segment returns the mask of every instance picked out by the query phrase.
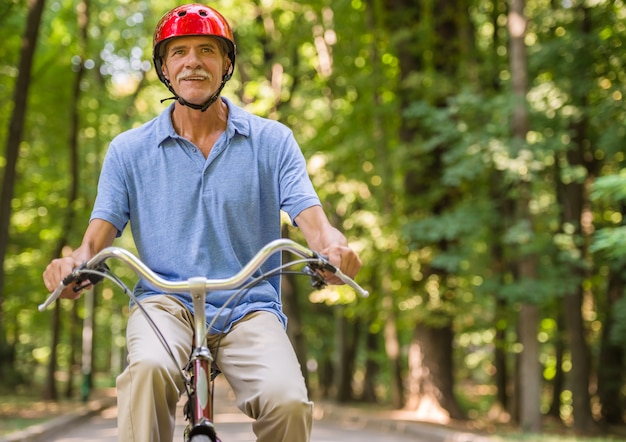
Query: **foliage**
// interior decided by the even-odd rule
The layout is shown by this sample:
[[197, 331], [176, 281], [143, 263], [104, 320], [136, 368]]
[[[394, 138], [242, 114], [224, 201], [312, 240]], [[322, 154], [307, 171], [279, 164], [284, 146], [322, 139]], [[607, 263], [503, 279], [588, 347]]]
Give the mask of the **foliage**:
[[[293, 129], [309, 162], [309, 172], [332, 222], [343, 230], [365, 263], [358, 279], [373, 293], [367, 300], [354, 300], [343, 290], [312, 294], [313, 307], [302, 312], [310, 359], [332, 359], [334, 348], [319, 336], [333, 336], [338, 314], [365, 322], [367, 331], [381, 335], [390, 314], [396, 312], [402, 359], [406, 357], [415, 323], [453, 324], [459, 376], [490, 383], [496, 322], [507, 332], [503, 344], [511, 362], [518, 350], [515, 333], [516, 309], [520, 302], [538, 302], [546, 319], [560, 316], [560, 299], [578, 287], [585, 287], [584, 317], [593, 356], [601, 344], [601, 318], [613, 315], [613, 342], [626, 342], [626, 304], [623, 292], [613, 311], [605, 312], [597, 297], [607, 289], [607, 275], [623, 267], [626, 254], [624, 160], [626, 65], [626, 7], [622, 1], [560, 2], [527, 1], [531, 21], [526, 40], [530, 66], [527, 100], [531, 129], [524, 140], [513, 140], [509, 124], [515, 103], [511, 98], [504, 2], [476, 0], [455, 12], [466, 27], [467, 47], [459, 52], [459, 77], [447, 76], [436, 69], [442, 55], [432, 51], [446, 42], [428, 26], [434, 2], [418, 2], [411, 12], [423, 20], [390, 30], [383, 25], [388, 13], [384, 1], [313, 0], [239, 1], [224, 0], [214, 3], [234, 25], [238, 54], [235, 75], [223, 93], [258, 115], [281, 120]], [[158, 101], [169, 96], [150, 68], [152, 28], [162, 13], [178, 3], [170, 1], [91, 0], [87, 46], [80, 48], [75, 2], [48, 2], [36, 57], [25, 137], [20, 147], [19, 176], [14, 200], [6, 271], [6, 338], [17, 345], [17, 365], [25, 370], [45, 364], [49, 353], [49, 313], [39, 314], [34, 308], [44, 296], [41, 273], [51, 258], [68, 206], [71, 82], [81, 65], [86, 71], [80, 97], [80, 197], [73, 207], [77, 215], [67, 246], [77, 246], [89, 216], [103, 154], [111, 137], [157, 115], [166, 104]], [[97, 317], [97, 368], [115, 373], [121, 357], [123, 317], [127, 300], [105, 288]], [[26, 10], [25, 2], [11, 1], [0, 7], [0, 99], [10, 104]], [[582, 184], [587, 204], [581, 227], [562, 223], [560, 184]], [[545, 373], [552, 371], [560, 330], [543, 322], [540, 337]], [[535, 280], [518, 281], [510, 265], [527, 253], [536, 255], [540, 266]], [[400, 83], [399, 46], [408, 42], [420, 66]], [[63, 303], [64, 330], [58, 354], [62, 368], [69, 365], [68, 321], [71, 303]], [[372, 357], [380, 366], [379, 389], [386, 392], [390, 372], [382, 344]], [[528, 197], [533, 224], [509, 212], [510, 201]], [[0, 107], [0, 137], [5, 138], [12, 105]], [[583, 146], [586, 168], [570, 160], [577, 145]], [[364, 335], [359, 337], [359, 374], [365, 360]], [[496, 317], [496, 303], [503, 300], [509, 310], [504, 317]], [[400, 137], [401, 126], [415, 131], [410, 143]], [[419, 192], [407, 194], [407, 182], [419, 183]], [[583, 139], [575, 137], [584, 121]], [[391, 294], [393, 307], [384, 304]]]

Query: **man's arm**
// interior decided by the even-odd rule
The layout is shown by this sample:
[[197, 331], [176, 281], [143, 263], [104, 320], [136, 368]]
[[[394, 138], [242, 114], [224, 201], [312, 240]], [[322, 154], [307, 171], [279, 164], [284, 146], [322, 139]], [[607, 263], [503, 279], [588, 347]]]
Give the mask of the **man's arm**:
[[[109, 222], [99, 219], [94, 219], [90, 223], [84, 235], [81, 245], [70, 256], [62, 258], [54, 259], [47, 267], [43, 274], [44, 283], [47, 289], [51, 292], [57, 287], [64, 277], [70, 274], [74, 269], [88, 260], [101, 250], [113, 244], [113, 242], [117, 234], [117, 229]], [[73, 285], [66, 288], [61, 295], [62, 298], [68, 298], [75, 299], [81, 295], [73, 291]]]
[[[313, 206], [304, 210], [295, 218], [295, 222], [303, 233], [305, 239], [310, 248], [328, 257], [329, 262], [338, 268], [349, 277], [354, 278], [360, 269], [361, 262], [356, 252], [349, 248], [345, 236], [337, 229], [331, 225], [323, 210], [320, 206]], [[325, 275], [329, 283], [338, 284], [343, 284], [339, 279], [330, 275]]]

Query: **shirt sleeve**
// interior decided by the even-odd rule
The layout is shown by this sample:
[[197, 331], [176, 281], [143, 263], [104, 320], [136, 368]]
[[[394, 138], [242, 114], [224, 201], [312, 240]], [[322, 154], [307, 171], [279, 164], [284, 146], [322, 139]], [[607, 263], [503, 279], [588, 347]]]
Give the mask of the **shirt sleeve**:
[[314, 188], [306, 169], [306, 161], [302, 153], [300, 148], [292, 134], [290, 133], [285, 142], [279, 166], [280, 170], [279, 176], [279, 180], [281, 200], [281, 209], [288, 214], [293, 224], [296, 217], [304, 210], [312, 206], [321, 205], [319, 198]]
[[129, 217], [129, 205], [128, 190], [122, 165], [123, 163], [120, 159], [118, 154], [119, 152], [114, 140], [109, 147], [104, 160], [99, 179], [97, 194], [90, 220], [97, 219], [101, 219], [109, 222], [117, 228], [119, 237], [128, 223]]

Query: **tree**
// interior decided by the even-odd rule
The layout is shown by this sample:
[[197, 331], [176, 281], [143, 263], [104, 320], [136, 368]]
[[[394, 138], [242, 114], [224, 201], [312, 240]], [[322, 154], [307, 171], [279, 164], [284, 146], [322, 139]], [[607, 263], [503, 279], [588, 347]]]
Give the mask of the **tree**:
[[[83, 64], [86, 52], [88, 33], [89, 4], [87, 0], [81, 0], [77, 7], [77, 21], [79, 53], [76, 57], [74, 64], [76, 75], [74, 79], [72, 91], [72, 99], [70, 104], [71, 114], [69, 133], [70, 138], [68, 142], [70, 177], [68, 191], [68, 208], [62, 228], [62, 232], [52, 253], [51, 259], [58, 258], [69, 242], [68, 237], [74, 229], [74, 221], [76, 217], [75, 208], [79, 195], [79, 184], [80, 180], [79, 167], [79, 149], [80, 113], [81, 85], [86, 70]], [[61, 312], [59, 303], [55, 303], [53, 318], [51, 324], [51, 356], [48, 362], [47, 378], [43, 396], [47, 400], [56, 400], [58, 395], [56, 385], [55, 376], [57, 365], [56, 349], [59, 343], [60, 331]], [[73, 357], [70, 357], [67, 396], [71, 395], [73, 383]], [[70, 317], [74, 324], [71, 330], [76, 330], [75, 323], [79, 320], [76, 311], [76, 306], [74, 306], [73, 313]], [[72, 348], [72, 355], [77, 353], [74, 347], [77, 342], [70, 333], [70, 344]]]
[[5, 165], [0, 200], [0, 378], [7, 379], [12, 379], [11, 371], [15, 360], [14, 350], [12, 344], [8, 342], [5, 328], [6, 322], [4, 309], [5, 291], [5, 274], [4, 265], [9, 241], [10, 223], [12, 211], [11, 201], [13, 200], [16, 177], [16, 168], [27, 109], [27, 101], [30, 84], [30, 79], [33, 61], [39, 33], [39, 29], [45, 0], [28, 0], [28, 15], [22, 43], [18, 68], [18, 75], [14, 90], [13, 101], [14, 105], [6, 141]]
[[[458, 401], [461, 415], [503, 410], [529, 429], [541, 411], [581, 430], [587, 417], [617, 424], [623, 421], [624, 400], [613, 392], [624, 388], [626, 321], [624, 295], [623, 172], [626, 110], [623, 105], [626, 33], [623, 2], [524, 2], [527, 30], [514, 44], [525, 53], [518, 68], [507, 23], [512, 3], [505, 0], [428, 1], [378, 0], [276, 0], [270, 3], [248, 1], [215, 3], [233, 23], [238, 51], [237, 67], [224, 95], [259, 115], [279, 119], [291, 127], [309, 161], [309, 170], [327, 213], [360, 253], [365, 265], [357, 279], [372, 292], [368, 299], [354, 299], [352, 291], [334, 287], [289, 304], [300, 355], [313, 395], [384, 402], [416, 409], [432, 404], [446, 419]], [[168, 94], [152, 71], [150, 35], [158, 18], [173, 2], [118, 2], [113, 10], [104, 0], [90, 0], [89, 40], [82, 49], [74, 2], [49, 4], [42, 17], [14, 183], [7, 247], [3, 256], [2, 333], [11, 350], [13, 371], [44, 371], [53, 349], [49, 343], [52, 312], [43, 315], [32, 309], [42, 298], [41, 271], [62, 244], [76, 244], [88, 219], [100, 165], [107, 143], [118, 133], [153, 117], [168, 104], [158, 102]], [[27, 1], [0, 5], [0, 98], [9, 103], [20, 70], [19, 41], [27, 11]], [[118, 342], [127, 300], [105, 286], [95, 317], [93, 370], [108, 368], [112, 339]], [[68, 321], [85, 317], [83, 303], [60, 302], [56, 370], [68, 371], [81, 352], [69, 337]], [[67, 144], [78, 145], [79, 197], [71, 197], [73, 166]], [[15, 106], [0, 107], [0, 137], [7, 139]], [[529, 384], [519, 365], [521, 350], [537, 391], [512, 387], [521, 380]], [[519, 406], [522, 392], [532, 407], [530, 418]], [[11, 158], [0, 156], [0, 167], [8, 174]], [[293, 293], [310, 293], [297, 279]], [[525, 87], [519, 87], [521, 68], [527, 73]], [[74, 229], [66, 227], [72, 213]]]
[[[467, 72], [461, 69], [468, 61], [472, 52], [471, 40], [465, 38], [472, 33], [464, 14], [455, 11], [468, 11], [469, 3], [462, 1], [442, 1], [431, 4], [416, 5], [410, 2], [392, 1], [386, 3], [390, 12], [387, 25], [390, 30], [402, 23], [396, 37], [400, 69], [400, 110], [407, 118], [401, 123], [400, 136], [402, 144], [410, 148], [406, 160], [404, 187], [407, 196], [403, 209], [407, 218], [412, 220], [408, 234], [412, 247], [426, 247], [436, 258], [422, 262], [424, 278], [423, 283], [409, 285], [413, 289], [422, 291], [427, 314], [418, 315], [414, 328], [409, 359], [410, 407], [417, 409], [424, 408], [433, 414], [438, 409], [439, 413], [457, 419], [465, 417], [454, 394], [453, 344], [454, 340], [453, 315], [454, 295], [457, 287], [452, 274], [457, 269], [445, 259], [456, 252], [462, 233], [458, 230], [452, 234], [443, 230], [433, 235], [433, 229], [427, 229], [430, 220], [414, 221], [423, 217], [432, 220], [446, 220], [461, 204], [462, 192], [457, 183], [445, 183], [439, 178], [455, 142], [455, 136], [429, 137], [436, 130], [430, 123], [435, 119], [425, 118], [420, 109], [437, 109], [444, 118], [449, 114], [449, 98], [460, 92], [454, 86], [459, 79], [466, 79]], [[412, 36], [421, 29], [427, 29], [431, 37], [423, 39], [421, 47], [413, 44]], [[421, 72], [425, 80], [418, 81], [417, 72]], [[428, 188], [433, 185], [439, 189], [429, 193]], [[431, 58], [424, 58], [423, 53], [433, 54]]]
[[[619, 325], [626, 316], [626, 304], [625, 300], [626, 286], [625, 276], [626, 258], [623, 237], [626, 232], [626, 222], [620, 215], [618, 223], [609, 222], [600, 226], [595, 233], [590, 249], [599, 261], [603, 262], [610, 270], [605, 297], [601, 302], [607, 305], [604, 309], [606, 316], [603, 320], [603, 327], [598, 370], [598, 396], [602, 405], [602, 417], [605, 423], [614, 425], [623, 424], [624, 403], [616, 392], [624, 383], [624, 367], [626, 363], [626, 350], [621, 336], [625, 330]], [[614, 213], [624, 214], [626, 210], [625, 204], [626, 195], [623, 191], [626, 180], [624, 173], [599, 178], [592, 184], [591, 201]]]
[[[522, 303], [519, 320], [519, 339], [523, 347], [520, 357], [518, 379], [520, 407], [519, 412], [520, 424], [525, 431], [539, 433], [542, 427], [540, 410], [541, 382], [541, 374], [537, 355], [539, 354], [537, 336], [539, 317], [539, 310], [532, 300], [527, 300]], [[524, 39], [527, 27], [523, 0], [512, 0], [508, 20], [510, 36], [510, 57], [512, 81], [512, 93], [517, 101], [511, 122], [514, 141], [517, 145], [517, 154], [521, 157], [524, 153], [526, 136], [529, 129], [528, 116], [525, 97], [528, 89], [525, 44]], [[517, 202], [518, 221], [526, 224], [529, 234], [533, 236], [534, 226], [533, 216], [530, 211], [531, 186], [522, 176], [520, 180], [520, 196]], [[536, 256], [530, 250], [521, 252], [517, 269], [518, 281], [533, 281], [537, 279]]]

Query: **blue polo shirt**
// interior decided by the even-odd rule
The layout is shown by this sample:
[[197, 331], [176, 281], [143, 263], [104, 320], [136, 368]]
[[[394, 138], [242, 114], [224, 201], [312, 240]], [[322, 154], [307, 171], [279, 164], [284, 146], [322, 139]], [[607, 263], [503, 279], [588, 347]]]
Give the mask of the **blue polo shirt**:
[[[280, 211], [286, 212], [292, 220], [303, 210], [320, 203], [307, 173], [305, 160], [291, 131], [281, 123], [252, 115], [223, 98], [229, 110], [227, 129], [217, 141], [206, 159], [196, 146], [176, 133], [171, 122], [172, 105], [150, 122], [121, 134], [112, 141], [105, 157], [98, 186], [98, 192], [91, 219], [103, 219], [114, 225], [120, 234], [129, 222], [140, 259], [157, 274], [168, 280], [184, 280], [190, 277], [225, 278], [233, 276], [267, 243], [281, 236]], [[252, 311], [264, 310], [274, 312], [285, 325], [286, 318], [282, 311], [279, 277], [273, 277], [248, 291], [238, 303], [223, 310], [212, 332], [227, 331], [233, 323]], [[211, 321], [234, 291], [219, 291], [209, 294], [206, 305], [207, 321]], [[134, 289], [139, 298], [160, 293], [141, 279]], [[281, 261], [280, 254], [276, 254], [263, 265], [264, 272], [277, 267]], [[187, 295], [173, 295], [180, 299], [192, 310], [191, 296]]]

